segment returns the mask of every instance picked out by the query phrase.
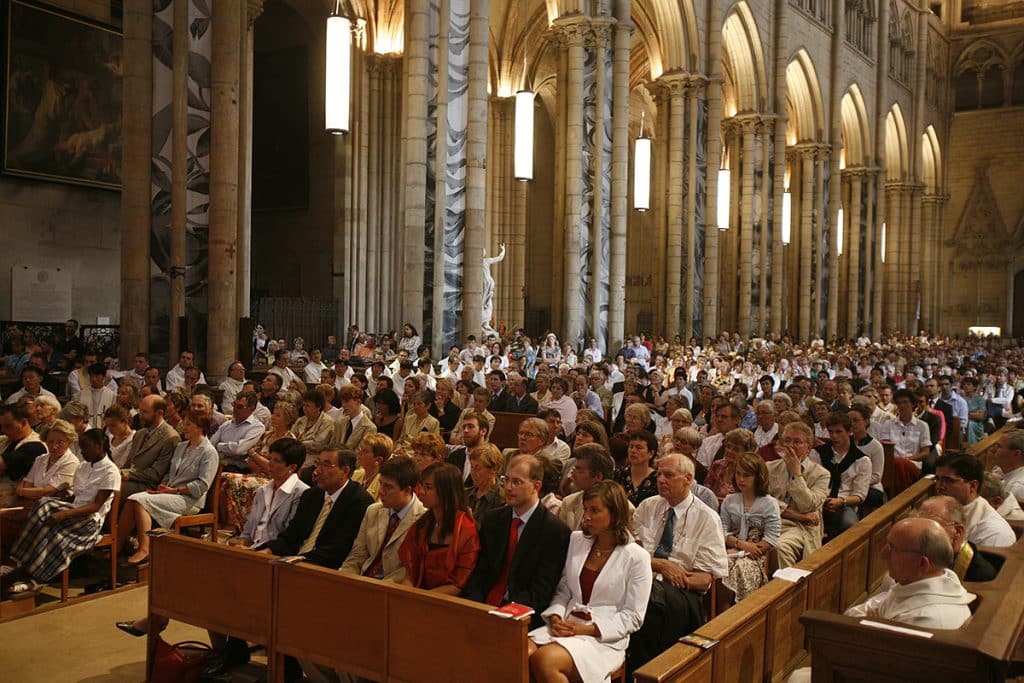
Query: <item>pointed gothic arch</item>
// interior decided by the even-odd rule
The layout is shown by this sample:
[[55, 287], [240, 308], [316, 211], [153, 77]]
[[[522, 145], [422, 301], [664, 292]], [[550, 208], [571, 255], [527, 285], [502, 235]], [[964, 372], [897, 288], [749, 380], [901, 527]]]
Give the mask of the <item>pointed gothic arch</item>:
[[787, 143], [791, 145], [800, 142], [817, 140], [822, 137], [823, 123], [823, 108], [818, 77], [812, 61], [806, 50], [801, 48], [794, 55], [786, 68], [787, 120]]
[[852, 84], [842, 98], [841, 103], [841, 116], [845, 161], [847, 166], [861, 166], [866, 165], [870, 156], [870, 128], [862, 92], [857, 84]]
[[765, 105], [765, 69], [760, 37], [757, 30], [756, 23], [746, 2], [741, 0], [725, 20], [723, 27], [723, 104], [727, 117], [740, 112], [750, 112], [763, 110]]
[[891, 108], [886, 118], [885, 145], [886, 180], [897, 181], [907, 178], [910, 168], [908, 146], [905, 118], [900, 106], [897, 102]]

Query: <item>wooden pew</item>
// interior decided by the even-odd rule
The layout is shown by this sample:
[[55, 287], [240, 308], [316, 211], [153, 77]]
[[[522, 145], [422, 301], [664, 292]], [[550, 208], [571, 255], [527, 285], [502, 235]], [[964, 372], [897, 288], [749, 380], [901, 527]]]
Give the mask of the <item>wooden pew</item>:
[[531, 417], [535, 417], [535, 415], [503, 412], [492, 412], [495, 418], [495, 423], [492, 427], [488, 439], [489, 441], [500, 449], [513, 448], [518, 447], [518, 428], [521, 421], [526, 418]]
[[1022, 424], [1017, 422], [1014, 423], [1007, 423], [1003, 427], [968, 447], [965, 452], [981, 460], [986, 471], [991, 470], [994, 465], [990, 451], [996, 446], [1007, 431], [1017, 428]]
[[275, 616], [272, 638], [276, 660], [272, 682], [281, 683], [285, 654], [376, 680], [431, 683], [496, 680], [525, 683], [529, 680], [527, 653], [526, 621], [499, 618], [489, 614], [490, 606], [303, 564], [290, 565], [279, 563], [275, 565]]
[[[273, 644], [271, 640], [274, 558], [268, 555], [245, 551], [168, 532], [157, 532], [152, 537], [149, 582], [149, 620], [152, 625], [165, 617], [268, 646], [268, 655], [272, 660]], [[147, 672], [151, 672], [156, 645], [159, 634], [154, 627], [148, 634]]]
[[683, 644], [676, 644], [636, 672], [635, 679], [643, 683], [662, 682], [690, 682], [725, 683], [731, 681], [783, 681], [804, 658], [804, 631], [799, 618], [808, 608], [837, 612], [861, 600], [880, 583], [885, 571], [880, 554], [890, 527], [914, 505], [931, 493], [932, 481], [926, 479], [919, 481], [872, 513], [838, 538], [796, 565], [812, 574], [795, 583], [775, 579], [698, 629], [697, 633], [720, 641], [715, 647], [705, 650]]
[[[814, 681], [916, 681], [932, 683], [936, 680], [955, 682], [1001, 681], [1021, 674], [1021, 665], [1024, 661], [1024, 639], [1021, 635], [1024, 624], [1024, 593], [1018, 589], [1024, 579], [1024, 544], [1019, 543], [1007, 549], [986, 549], [986, 553], [1001, 555], [1005, 559], [997, 577], [992, 582], [964, 584], [967, 589], [979, 596], [972, 607], [973, 615], [964, 627], [954, 630], [912, 629], [932, 633], [930, 638], [860, 625], [861, 619], [817, 610], [809, 611], [801, 620], [806, 627], [809, 649], [812, 655]], [[877, 622], [899, 625], [882, 619], [872, 619]]]

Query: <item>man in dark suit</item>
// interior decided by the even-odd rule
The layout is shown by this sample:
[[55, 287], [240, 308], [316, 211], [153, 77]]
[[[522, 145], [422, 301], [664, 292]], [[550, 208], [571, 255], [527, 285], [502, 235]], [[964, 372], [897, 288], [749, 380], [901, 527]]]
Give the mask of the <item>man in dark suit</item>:
[[477, 565], [463, 592], [464, 597], [497, 606], [512, 602], [532, 607], [536, 612], [533, 621], [539, 625], [541, 612], [548, 607], [563, 571], [570, 533], [568, 527], [540, 503], [539, 496], [543, 475], [543, 464], [533, 455], [522, 455], [513, 459], [508, 468], [504, 483], [507, 505], [485, 515], [480, 523], [480, 550]]
[[306, 562], [333, 569], [339, 568], [349, 553], [356, 538], [367, 507], [373, 503], [373, 499], [358, 483], [350, 481], [350, 476], [356, 465], [355, 453], [347, 449], [326, 449], [319, 455], [314, 472], [315, 487], [309, 489], [300, 498], [294, 517], [283, 533], [257, 550], [265, 549], [279, 556], [302, 555]]
[[487, 389], [490, 393], [489, 410], [503, 412], [507, 410], [507, 404], [509, 396], [506, 386], [506, 378], [505, 373], [500, 370], [491, 370], [487, 375], [485, 380]]
[[527, 381], [525, 377], [517, 373], [509, 373], [508, 380], [507, 398], [503, 410], [507, 412], [536, 415], [539, 409], [539, 404], [527, 391]]

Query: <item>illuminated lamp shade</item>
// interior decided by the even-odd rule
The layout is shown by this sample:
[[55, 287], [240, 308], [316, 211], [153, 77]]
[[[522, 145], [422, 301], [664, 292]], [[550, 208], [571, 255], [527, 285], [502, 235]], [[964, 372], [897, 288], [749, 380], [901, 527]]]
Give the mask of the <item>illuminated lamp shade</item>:
[[843, 208], [841, 207], [837, 211], [836, 234], [836, 241], [837, 255], [842, 256], [843, 252], [844, 230], [844, 215]]
[[730, 171], [727, 169], [720, 169], [718, 175], [718, 186], [717, 225], [719, 230], [723, 231], [728, 230], [729, 226], [730, 212]]
[[350, 128], [351, 72], [352, 37], [350, 19], [332, 14], [327, 20], [326, 47], [325, 116], [325, 129], [327, 133], [338, 135], [348, 133]]
[[884, 221], [881, 228], [880, 249], [880, 258], [882, 263], [885, 263], [886, 255], [886, 236], [887, 229], [886, 224]]
[[781, 229], [781, 242], [783, 246], [788, 246], [791, 241], [791, 225], [792, 203], [792, 197], [791, 192], [785, 191], [782, 196], [782, 206]]
[[515, 96], [514, 166], [514, 177], [520, 181], [528, 181], [533, 179], [534, 115], [534, 92], [527, 90], [519, 90]]
[[647, 137], [639, 137], [635, 140], [634, 157], [634, 208], [638, 211], [643, 212], [650, 209], [651, 163], [652, 153], [652, 140]]

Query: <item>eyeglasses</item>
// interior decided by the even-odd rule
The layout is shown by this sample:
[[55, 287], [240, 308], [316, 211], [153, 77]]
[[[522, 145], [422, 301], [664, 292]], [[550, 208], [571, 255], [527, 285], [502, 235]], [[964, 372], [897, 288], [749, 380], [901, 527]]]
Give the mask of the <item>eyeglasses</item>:
[[518, 436], [524, 438], [540, 438], [540, 435], [538, 433], [528, 432], [518, 432]]
[[501, 476], [498, 480], [502, 486], [506, 486], [510, 484], [514, 487], [519, 487], [527, 483], [530, 483], [535, 480], [525, 480], [518, 478], [505, 476]]
[[934, 480], [937, 484], [951, 485], [964, 482], [965, 480], [961, 478], [957, 478], [945, 476], [936, 476]]
[[801, 438], [783, 438], [779, 441], [785, 445], [796, 445], [794, 446], [804, 445], [805, 441]]
[[315, 469], [327, 469], [339, 467], [338, 464], [331, 463], [323, 461], [317, 461], [315, 464]]
[[903, 553], [921, 555], [920, 551], [916, 550], [907, 550], [896, 548], [891, 542], [887, 542], [883, 547], [891, 553]]

